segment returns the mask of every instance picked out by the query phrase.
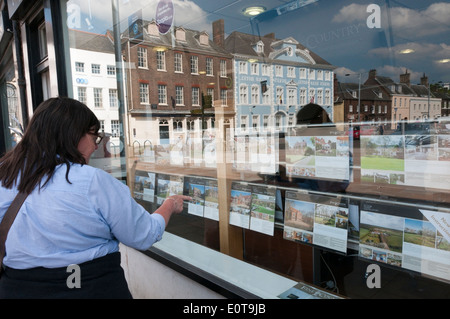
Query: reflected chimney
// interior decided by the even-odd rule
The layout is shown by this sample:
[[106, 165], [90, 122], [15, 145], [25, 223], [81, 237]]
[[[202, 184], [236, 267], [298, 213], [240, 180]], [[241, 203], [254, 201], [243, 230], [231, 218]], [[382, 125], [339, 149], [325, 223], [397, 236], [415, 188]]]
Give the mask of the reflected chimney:
[[407, 70], [405, 70], [405, 74], [401, 74], [400, 77], [400, 83], [406, 84], [406, 85], [410, 86], [410, 75]]
[[427, 87], [428, 87], [428, 78], [424, 73], [420, 80], [421, 85], [423, 85]]
[[219, 20], [214, 21], [212, 25], [213, 31], [213, 42], [219, 46], [223, 48], [224, 48], [225, 36], [224, 25], [224, 21], [223, 19], [219, 19]]

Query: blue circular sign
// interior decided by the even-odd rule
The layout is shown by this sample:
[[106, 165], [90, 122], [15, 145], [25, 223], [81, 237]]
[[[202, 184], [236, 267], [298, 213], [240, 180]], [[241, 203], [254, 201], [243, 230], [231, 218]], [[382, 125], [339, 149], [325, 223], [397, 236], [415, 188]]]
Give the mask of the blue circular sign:
[[159, 31], [161, 34], [165, 34], [169, 31], [172, 26], [174, 18], [174, 9], [172, 0], [160, 0], [157, 7], [156, 12], [156, 18], [155, 18]]
[[76, 83], [79, 84], [88, 84], [88, 80], [83, 78], [76, 78]]

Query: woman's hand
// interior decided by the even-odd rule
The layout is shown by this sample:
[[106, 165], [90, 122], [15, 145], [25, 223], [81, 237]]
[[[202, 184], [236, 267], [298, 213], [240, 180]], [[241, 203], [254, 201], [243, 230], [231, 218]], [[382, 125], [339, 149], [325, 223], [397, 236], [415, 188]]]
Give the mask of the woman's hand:
[[193, 199], [189, 196], [181, 195], [173, 195], [165, 199], [165, 202], [168, 201], [172, 202], [172, 213], [178, 213], [182, 212], [183, 208], [183, 202], [192, 200]]

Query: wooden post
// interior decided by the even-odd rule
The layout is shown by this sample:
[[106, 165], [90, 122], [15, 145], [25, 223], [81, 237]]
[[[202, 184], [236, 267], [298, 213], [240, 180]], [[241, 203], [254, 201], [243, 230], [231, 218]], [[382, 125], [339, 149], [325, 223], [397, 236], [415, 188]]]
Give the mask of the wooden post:
[[217, 166], [218, 193], [219, 199], [219, 221], [220, 251], [225, 254], [239, 259], [243, 259], [243, 232], [241, 228], [229, 224], [229, 217], [231, 190], [231, 179], [232, 181], [230, 166], [226, 161], [226, 133], [224, 109], [220, 107], [215, 107], [216, 126], [216, 144]]

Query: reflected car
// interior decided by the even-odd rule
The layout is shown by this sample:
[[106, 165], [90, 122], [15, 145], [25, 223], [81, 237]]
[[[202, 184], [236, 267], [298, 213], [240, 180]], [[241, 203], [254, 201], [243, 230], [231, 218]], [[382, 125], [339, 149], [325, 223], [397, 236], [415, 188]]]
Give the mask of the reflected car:
[[353, 126], [353, 139], [358, 140], [360, 139], [360, 128], [359, 126], [355, 126], [354, 128]]

